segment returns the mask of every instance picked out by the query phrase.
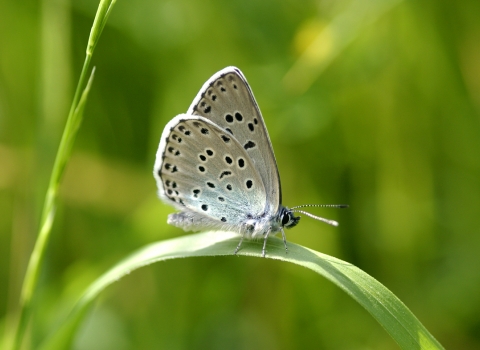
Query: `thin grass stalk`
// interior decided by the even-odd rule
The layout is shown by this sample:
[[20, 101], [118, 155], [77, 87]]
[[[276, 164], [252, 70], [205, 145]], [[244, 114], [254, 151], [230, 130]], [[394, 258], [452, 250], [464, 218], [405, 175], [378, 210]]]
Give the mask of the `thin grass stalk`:
[[18, 319], [13, 338], [13, 349], [20, 348], [33, 309], [35, 293], [37, 289], [39, 276], [45, 257], [45, 253], [50, 237], [51, 229], [54, 221], [59, 187], [71, 152], [77, 131], [81, 124], [84, 108], [93, 79], [93, 70], [87, 83], [88, 73], [94, 50], [116, 0], [102, 0], [99, 5], [90, 34], [87, 46], [85, 59], [67, 119], [65, 127], [59, 146], [53, 167], [44, 203], [36, 242], [29, 260], [21, 291]]

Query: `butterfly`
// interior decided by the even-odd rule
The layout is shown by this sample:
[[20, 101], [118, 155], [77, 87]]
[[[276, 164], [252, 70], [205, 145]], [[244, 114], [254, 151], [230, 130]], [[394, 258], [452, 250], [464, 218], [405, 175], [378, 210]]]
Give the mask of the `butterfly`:
[[338, 226], [337, 222], [319, 217], [298, 209], [306, 206], [347, 207], [343, 205], [307, 205], [288, 208], [283, 206], [280, 178], [271, 142], [263, 119], [253, 94], [245, 77], [237, 67], [228, 67], [213, 75], [202, 87], [190, 106], [186, 114], [177, 115], [166, 125], [161, 137], [154, 167], [154, 175], [158, 188], [158, 195], [166, 203], [171, 205], [180, 211], [169, 215], [167, 222], [188, 231], [216, 230], [233, 231], [242, 235], [234, 254], [239, 251], [244, 238], [252, 239], [263, 238], [262, 256], [265, 257], [267, 238], [281, 231], [286, 251], [288, 251], [284, 229], [296, 226], [300, 219], [294, 213], [303, 214], [331, 225]]

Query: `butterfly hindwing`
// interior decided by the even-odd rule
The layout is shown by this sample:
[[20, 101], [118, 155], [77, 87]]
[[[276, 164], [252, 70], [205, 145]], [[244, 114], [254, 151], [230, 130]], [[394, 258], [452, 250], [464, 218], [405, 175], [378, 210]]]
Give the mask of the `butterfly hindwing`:
[[266, 211], [271, 214], [277, 212], [281, 202], [281, 193], [280, 180], [273, 150], [261, 113], [251, 90], [244, 76], [238, 68], [232, 67], [227, 67], [214, 75], [205, 83], [190, 107], [187, 114], [198, 115], [205, 117], [234, 136], [248, 154], [261, 177], [267, 193], [267, 206]]
[[[181, 218], [192, 221], [204, 217], [207, 224], [210, 220], [226, 227], [237, 227], [249, 218], [262, 215], [265, 211], [267, 198], [263, 182], [249, 155], [242, 145], [227, 131], [201, 116], [179, 115], [169, 123], [163, 132], [155, 166], [155, 175], [161, 198], [170, 203], [183, 212]], [[194, 222], [192, 226], [204, 227], [209, 225]]]

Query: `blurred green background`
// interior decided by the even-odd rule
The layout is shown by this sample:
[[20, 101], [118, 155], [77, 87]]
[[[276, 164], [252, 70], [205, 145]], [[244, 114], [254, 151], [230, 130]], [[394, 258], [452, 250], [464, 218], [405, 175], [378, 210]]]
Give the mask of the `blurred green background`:
[[[282, 179], [284, 205], [291, 206], [308, 203], [349, 203], [348, 210], [318, 209], [313, 213], [340, 221], [338, 229], [306, 218], [286, 235], [288, 240], [356, 264], [394, 292], [447, 349], [479, 349], [480, 343], [480, 4], [479, 0], [449, 1], [348, 0], [332, 1], [121, 0], [117, 2], [94, 55], [96, 77], [62, 187], [58, 210], [43, 272], [31, 345], [35, 345], [63, 316], [80, 292], [105, 270], [137, 248], [152, 242], [186, 234], [166, 224], [166, 216], [174, 210], [157, 200], [155, 184], [151, 174], [159, 138], [165, 124], [177, 114], [185, 112], [203, 83], [215, 72], [231, 64], [240, 67], [250, 83], [269, 129]], [[178, 260], [160, 263], [139, 270], [109, 288], [87, 316], [76, 339], [74, 349], [191, 348], [230, 349], [396, 349], [396, 344], [371, 316], [335, 286], [307, 269], [266, 259], [227, 257]], [[0, 332], [7, 331], [18, 302], [23, 275], [36, 236], [39, 215], [54, 158], [80, 70], [97, 2], [57, 0], [31, 1], [0, 1], [0, 301]]]

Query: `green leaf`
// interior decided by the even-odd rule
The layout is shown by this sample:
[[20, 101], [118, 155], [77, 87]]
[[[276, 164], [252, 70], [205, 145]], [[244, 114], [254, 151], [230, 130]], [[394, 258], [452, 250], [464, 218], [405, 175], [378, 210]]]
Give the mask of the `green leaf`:
[[[371, 314], [399, 345], [403, 349], [444, 349], [404, 304], [391, 292], [375, 279], [356, 267], [346, 262], [292, 243], [288, 243], [288, 253], [285, 252], [283, 241], [275, 236], [268, 239], [267, 250], [267, 258], [289, 262], [311, 269], [331, 281], [347, 293]], [[232, 255], [238, 242], [238, 235], [227, 232], [207, 232], [177, 238], [148, 245], [135, 252], [105, 273], [87, 288], [60, 329], [49, 339], [44, 343], [44, 348], [63, 348], [71, 341], [82, 318], [91, 302], [109, 285], [138, 268], [160, 261], [177, 258]], [[261, 248], [262, 242], [245, 241], [238, 255], [261, 257]]]

